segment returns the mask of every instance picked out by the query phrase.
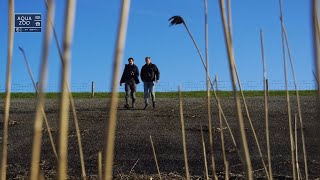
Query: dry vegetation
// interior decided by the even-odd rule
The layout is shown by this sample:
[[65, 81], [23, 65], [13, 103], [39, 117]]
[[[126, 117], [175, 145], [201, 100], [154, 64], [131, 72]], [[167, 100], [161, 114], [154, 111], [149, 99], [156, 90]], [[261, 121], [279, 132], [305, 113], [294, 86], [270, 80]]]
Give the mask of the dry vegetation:
[[[51, 178], [64, 179], [68, 177], [68, 173], [72, 173], [69, 178], [129, 179], [163, 178], [168, 179], [198, 179], [192, 172], [205, 172], [203, 178], [238, 178], [250, 179], [257, 178], [269, 179], [290, 177], [294, 179], [309, 179], [308, 159], [314, 160], [314, 154], [308, 154], [306, 148], [312, 140], [305, 139], [304, 129], [306, 131], [298, 90], [296, 90], [294, 99], [290, 98], [288, 87], [286, 91], [286, 108], [281, 108], [278, 117], [271, 117], [275, 111], [271, 111], [266, 87], [264, 99], [259, 102], [264, 105], [261, 111], [257, 111], [250, 109], [246, 99], [243, 94], [236, 66], [232, 43], [231, 0], [227, 0], [227, 9], [224, 0], [219, 1], [221, 16], [226, 48], [228, 53], [229, 70], [233, 85], [233, 103], [228, 103], [227, 107], [218, 94], [218, 84], [210, 78], [209, 73], [207, 50], [208, 38], [206, 40], [206, 55], [204, 59], [184, 19], [180, 16], [174, 16], [169, 19], [171, 25], [183, 24], [191, 38], [198, 52], [206, 73], [207, 81], [207, 103], [202, 102], [205, 116], [206, 120], [204, 132], [209, 139], [209, 143], [203, 139], [200, 145], [204, 159], [210, 159], [208, 162], [204, 161], [198, 162], [187, 157], [195, 157], [188, 154], [188, 128], [195, 126], [184, 120], [184, 106], [180, 91], [180, 102], [172, 101], [172, 103], [180, 104], [179, 111], [170, 116], [181, 118], [181, 125], [175, 132], [181, 131], [184, 168], [184, 176], [179, 169], [179, 176], [170, 168], [171, 172], [162, 173], [160, 166], [166, 166], [164, 159], [161, 162], [161, 154], [153, 144], [160, 140], [158, 135], [155, 140], [150, 137], [150, 143], [152, 147], [152, 155], [147, 162], [158, 165], [156, 171], [150, 173], [147, 166], [143, 166], [149, 173], [144, 175], [142, 170], [137, 174], [130, 170], [129, 174], [119, 171], [116, 162], [120, 161], [117, 155], [118, 148], [115, 142], [119, 137], [116, 130], [117, 122], [125, 112], [118, 113], [119, 99], [117, 89], [119, 77], [118, 76], [123, 55], [124, 46], [126, 42], [126, 33], [131, 0], [122, 0], [117, 38], [114, 55], [112, 86], [112, 95], [108, 101], [109, 105], [103, 110], [108, 114], [103, 117], [104, 123], [103, 136], [99, 135], [103, 143], [96, 149], [82, 143], [82, 139], [88, 137], [78, 120], [78, 116], [81, 112], [74, 101], [69, 90], [69, 76], [74, 19], [76, 13], [74, 0], [67, 1], [63, 45], [63, 49], [61, 50], [53, 24], [54, 16], [54, 0], [47, 0], [47, 19], [42, 51], [39, 91], [34, 111], [28, 111], [35, 114], [32, 137], [32, 146], [26, 146], [32, 155], [30, 161], [23, 164], [31, 169], [25, 171], [26, 168], [16, 167], [24, 170], [25, 174], [12, 170], [12, 161], [9, 165], [7, 160], [11, 153], [16, 153], [17, 149], [8, 149], [10, 132], [9, 128], [15, 128], [15, 126], [9, 126], [9, 113], [15, 114], [24, 109], [16, 109], [10, 108], [11, 61], [13, 45], [14, 1], [9, 0], [9, 26], [6, 92], [4, 103], [4, 116], [2, 125], [3, 129], [1, 163], [1, 179], [7, 179], [7, 171], [11, 172], [9, 178], [18, 177], [28, 177], [35, 179]], [[53, 33], [63, 66], [61, 73], [62, 81], [61, 94], [58, 107], [53, 111], [58, 111], [59, 122], [55, 130], [57, 138], [53, 138], [51, 125], [47, 118], [48, 112], [46, 108], [44, 91], [46, 84], [48, 50], [51, 39]], [[314, 11], [312, 15], [313, 19], [314, 43], [316, 78], [320, 80], [319, 45], [319, 25], [317, 9], [317, 0], [313, 0]], [[293, 61], [291, 57], [288, 39], [282, 15], [282, 4], [279, 0], [283, 53], [285, 80], [287, 84], [287, 63], [286, 54], [288, 54], [296, 85], [296, 80]], [[291, 166], [285, 174], [279, 175], [280, 171], [278, 166], [289, 167], [285, 165], [280, 165], [273, 153], [277, 150], [272, 146], [272, 142], [281, 142], [282, 138], [288, 140], [280, 153], [286, 153], [289, 148], [289, 157], [285, 162]], [[286, 118], [286, 137], [276, 137], [270, 133], [271, 127], [276, 125], [269, 122], [269, 119], [279, 119]], [[94, 154], [99, 155], [98, 162], [85, 162], [85, 155], [91, 150], [96, 150]], [[239, 159], [234, 158], [228, 159], [226, 151], [230, 146], [234, 146], [234, 151]], [[252, 115], [249, 111], [258, 113], [264, 117], [258, 117], [265, 123], [260, 122], [258, 131], [253, 122], [258, 120], [256, 115]], [[80, 170], [69, 169], [70, 162], [81, 162]], [[43, 135], [48, 133], [50, 147], [43, 147]], [[69, 152], [70, 148], [78, 147], [79, 159]], [[41, 160], [43, 156], [47, 158], [51, 157], [50, 166], [47, 170], [42, 168], [47, 167], [46, 162]], [[261, 29], [261, 40], [262, 60], [265, 65], [263, 43], [263, 34]], [[169, 111], [161, 109], [153, 115], [165, 116]], [[219, 120], [213, 128], [212, 110]], [[24, 53], [31, 79], [34, 82], [27, 58]], [[248, 151], [256, 146], [258, 152], [253, 155]], [[54, 153], [43, 154], [43, 149], [51, 149]], [[258, 161], [261, 163], [261, 172], [256, 173]], [[222, 158], [214, 152], [221, 147]], [[199, 167], [196, 171], [194, 165], [206, 164], [205, 168]], [[311, 111], [312, 115], [303, 114], [309, 117], [314, 117], [317, 111]], [[211, 101], [210, 92], [211, 88], [215, 98]], [[214, 142], [218, 139], [220, 143], [218, 148]], [[69, 129], [70, 125], [74, 125], [74, 132]], [[57, 167], [51, 167], [55, 159]], [[219, 129], [219, 133], [213, 132], [215, 128]], [[242, 163], [238, 166], [234, 165], [237, 161]], [[74, 134], [75, 138], [70, 138], [70, 134]], [[43, 119], [46, 125], [43, 129]], [[317, 148], [318, 142], [309, 146], [315, 145]], [[237, 176], [231, 173], [237, 171]], [[311, 171], [313, 178], [316, 174]], [[232, 111], [233, 115], [230, 115], [230, 107]], [[230, 119], [235, 119], [231, 124]], [[167, 165], [174, 168], [173, 164]], [[171, 106], [163, 106], [164, 109]], [[76, 158], [70, 160], [70, 156]], [[17, 173], [16, 177], [11, 173]], [[69, 119], [74, 121], [70, 124]], [[210, 153], [206, 154], [207, 148]], [[201, 108], [196, 111], [203, 111]], [[25, 53], [21, 47], [21, 52]], [[87, 144], [88, 139], [84, 139]], [[283, 154], [286, 158], [288, 154]], [[273, 169], [277, 173], [276, 177]], [[207, 36], [207, 27], [205, 31]], [[91, 157], [90, 160], [96, 159]], [[89, 170], [85, 169], [90, 166]]]

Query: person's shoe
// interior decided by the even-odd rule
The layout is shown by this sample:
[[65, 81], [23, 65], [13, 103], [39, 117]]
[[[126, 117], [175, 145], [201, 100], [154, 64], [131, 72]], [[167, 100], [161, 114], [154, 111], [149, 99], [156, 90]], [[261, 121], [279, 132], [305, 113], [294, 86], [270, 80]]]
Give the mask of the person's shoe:
[[135, 108], [135, 103], [132, 103], [132, 108]]
[[124, 108], [129, 109], [130, 108], [128, 104], [126, 104], [125, 103]]
[[146, 109], [148, 105], [149, 104], [145, 104], [145, 107], [142, 109], [146, 110]]
[[155, 108], [155, 101], [153, 101], [153, 108]]

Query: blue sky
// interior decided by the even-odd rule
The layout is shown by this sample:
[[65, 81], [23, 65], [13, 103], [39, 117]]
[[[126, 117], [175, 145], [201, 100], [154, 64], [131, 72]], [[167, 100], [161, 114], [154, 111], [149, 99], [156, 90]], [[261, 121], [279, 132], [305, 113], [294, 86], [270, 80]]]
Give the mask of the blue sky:
[[[191, 82], [195, 84], [201, 81], [205, 81], [205, 72], [196, 50], [185, 28], [181, 25], [169, 27], [168, 19], [172, 16], [179, 15], [183, 17], [201, 50], [202, 55], [205, 56], [204, 9], [204, 1], [194, 0], [163, 0], [159, 1], [141, 0], [132, 0], [131, 5], [125, 50], [121, 70], [129, 57], [133, 57], [140, 70], [144, 63], [144, 57], [150, 56], [161, 72], [160, 87], [173, 91], [179, 83]], [[71, 84], [78, 84], [95, 82], [96, 91], [110, 91], [114, 50], [121, 5], [121, 0], [102, 0], [88, 1], [82, 0], [77, 2], [76, 16], [71, 58]], [[250, 81], [261, 82], [263, 78], [260, 39], [260, 28], [264, 33], [264, 45], [268, 80], [284, 82], [283, 62], [281, 38], [281, 29], [279, 17], [279, 0], [243, 0], [241, 1], [232, 1], [233, 38], [235, 58], [241, 80], [245, 82]], [[298, 82], [313, 82], [312, 72], [313, 66], [311, 21], [310, 16], [311, 1], [301, 0], [283, 0], [283, 13], [285, 26], [288, 34], [289, 44], [294, 62]], [[41, 33], [15, 33], [12, 69], [12, 84], [31, 84], [23, 58], [18, 48], [19, 45], [25, 50], [35, 77], [39, 80], [41, 50], [44, 32], [44, 27]], [[218, 1], [208, 1], [209, 54], [210, 74], [212, 78], [217, 74], [220, 81], [230, 82], [228, 64]], [[5, 78], [7, 53], [8, 15], [8, 1], [0, 1], [0, 90], [5, 86]], [[15, 13], [42, 13], [43, 27], [45, 23], [45, 5], [43, 0], [15, 0]], [[58, 85], [60, 78], [60, 71], [61, 65], [56, 46], [52, 40], [50, 51], [49, 60], [48, 85]], [[65, 1], [55, 0], [55, 25], [61, 43], [63, 35]], [[293, 81], [291, 71], [289, 71], [289, 80]], [[140, 91], [143, 84], [139, 84]], [[119, 87], [121, 92], [123, 87]]]

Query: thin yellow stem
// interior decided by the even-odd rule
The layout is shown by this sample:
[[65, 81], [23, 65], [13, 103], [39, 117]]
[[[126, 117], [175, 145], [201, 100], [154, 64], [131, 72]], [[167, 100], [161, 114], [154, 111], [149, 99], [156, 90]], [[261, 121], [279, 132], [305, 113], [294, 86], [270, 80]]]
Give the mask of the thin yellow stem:
[[283, 55], [284, 67], [284, 72], [286, 91], [287, 108], [288, 114], [288, 122], [290, 141], [291, 151], [291, 155], [293, 179], [295, 180], [296, 178], [296, 173], [294, 149], [294, 142], [292, 126], [291, 108], [290, 105], [290, 99], [288, 87], [287, 70], [287, 65], [285, 49], [285, 45], [284, 28], [282, 12], [282, 0], [279, 0], [280, 8], [280, 15], [282, 40]]
[[104, 180], [111, 180], [113, 176], [112, 172], [114, 153], [114, 146], [116, 126], [117, 117], [118, 95], [117, 91], [119, 75], [120, 65], [122, 61], [123, 53], [125, 45], [126, 34], [130, 7], [130, 0], [122, 0], [122, 4], [121, 15], [119, 24], [118, 29], [118, 34], [114, 58], [113, 75], [112, 86], [112, 90], [110, 110], [109, 114], [110, 114], [109, 120], [106, 124], [106, 133], [105, 140], [106, 138], [105, 147], [105, 159]]
[[264, 53], [264, 52], [263, 33], [261, 29], [260, 33], [261, 45], [262, 54], [263, 68], [263, 72], [264, 90], [264, 101], [265, 113], [266, 135], [267, 149], [268, 159], [269, 175], [269, 179], [272, 179], [273, 177], [272, 173], [271, 160], [270, 142], [269, 129], [268, 109], [268, 97], [267, 86], [266, 69], [266, 65]]
[[6, 84], [5, 101], [5, 105], [3, 129], [3, 134], [2, 151], [1, 172], [1, 179], [6, 179], [6, 168], [7, 164], [8, 148], [8, 125], [9, 121], [10, 105], [10, 99], [11, 87], [10, 89], [11, 83], [11, 68], [13, 51], [14, 33], [14, 0], [9, 0], [8, 7], [9, 14], [8, 17], [8, 52], [7, 57], [6, 78]]
[[237, 113], [237, 117], [240, 131], [241, 142], [240, 146], [241, 152], [241, 157], [240, 155], [244, 168], [245, 178], [251, 180], [252, 178], [253, 180], [251, 168], [252, 170], [247, 140], [244, 127], [244, 123], [241, 109], [240, 100], [237, 94], [237, 90], [236, 81], [234, 56], [232, 43], [229, 34], [230, 36], [228, 29], [226, 21], [225, 13], [224, 0], [220, 0], [220, 7], [221, 17], [223, 24], [224, 33], [228, 55], [229, 63], [230, 74], [232, 81], [234, 96], [235, 104]]
[[152, 137], [150, 134], [150, 140], [152, 148], [155, 161], [158, 174], [160, 180], [162, 180], [161, 173], [160, 172], [160, 168], [159, 167], [157, 158], [156, 153], [154, 146], [153, 139], [152, 141]]
[[184, 119], [183, 110], [182, 97], [180, 87], [179, 85], [179, 94], [180, 110], [180, 117], [181, 123], [182, 137], [183, 145], [184, 159], [185, 163], [186, 179], [189, 180], [190, 180], [189, 168], [188, 163], [187, 153], [186, 142], [186, 137], [185, 132]]
[[[40, 85], [39, 89], [39, 93], [36, 108], [36, 113], [34, 127], [33, 141], [32, 152], [31, 168], [30, 179], [34, 179], [38, 178], [39, 172], [39, 166], [41, 150], [42, 129], [43, 123], [43, 117], [44, 101], [45, 97], [44, 90], [46, 86], [47, 71], [48, 59], [49, 48], [51, 39], [51, 35], [52, 31], [47, 20], [46, 25], [46, 31], [44, 35], [44, 39], [42, 51], [41, 64], [40, 80], [39, 81]], [[53, 19], [54, 15], [54, 2], [55, 1], [52, 0], [48, 1], [49, 7], [47, 11], [47, 18]]]
[[68, 91], [69, 77], [70, 68], [71, 54], [71, 48], [73, 35], [75, 15], [76, 11], [76, 0], [70, 0], [66, 2], [65, 17], [65, 26], [64, 30], [63, 49], [63, 61], [64, 63], [62, 67], [61, 88], [60, 104], [59, 125], [59, 131], [60, 129], [59, 138], [59, 152], [58, 173], [58, 179], [66, 179], [67, 175], [67, 171], [68, 153], [67, 148], [68, 150], [68, 140], [69, 118], [69, 111], [70, 99]]

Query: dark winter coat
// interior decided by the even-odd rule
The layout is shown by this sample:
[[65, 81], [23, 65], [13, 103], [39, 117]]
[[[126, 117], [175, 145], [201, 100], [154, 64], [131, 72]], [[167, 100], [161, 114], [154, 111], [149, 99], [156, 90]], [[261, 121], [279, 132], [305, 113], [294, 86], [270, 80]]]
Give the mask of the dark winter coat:
[[127, 64], [126, 64], [121, 78], [120, 83], [123, 83], [132, 82], [133, 79], [136, 84], [138, 84], [140, 82], [139, 79], [139, 71], [138, 67], [134, 64], [133, 65]]
[[141, 72], [141, 80], [144, 82], [152, 82], [158, 80], [159, 80], [160, 76], [160, 72], [156, 65], [151, 63], [148, 65], [146, 64], [142, 67]]

